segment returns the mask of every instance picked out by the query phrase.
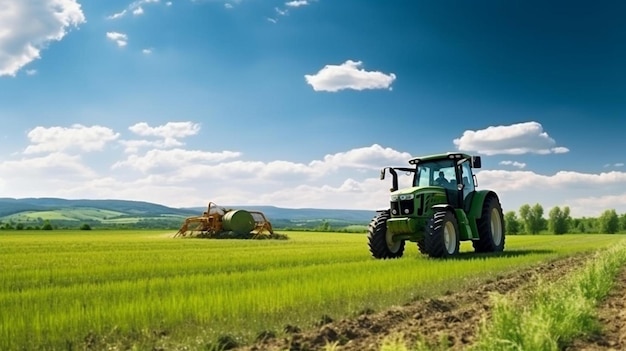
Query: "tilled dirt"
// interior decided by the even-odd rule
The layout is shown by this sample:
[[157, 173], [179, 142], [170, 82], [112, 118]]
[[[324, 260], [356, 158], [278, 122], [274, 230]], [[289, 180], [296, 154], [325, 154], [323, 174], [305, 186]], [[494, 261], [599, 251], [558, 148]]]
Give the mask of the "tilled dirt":
[[[589, 255], [578, 254], [574, 256], [549, 262], [503, 276], [499, 276], [487, 282], [479, 282], [460, 291], [435, 298], [420, 300], [379, 312], [365, 313], [355, 318], [327, 322], [315, 329], [302, 331], [295, 327], [286, 326], [287, 336], [274, 338], [270, 337], [239, 349], [241, 351], [278, 350], [300, 351], [323, 350], [327, 344], [337, 343], [337, 350], [346, 351], [379, 350], [382, 341], [387, 337], [400, 334], [404, 334], [404, 341], [411, 344], [420, 339], [431, 345], [437, 345], [443, 340], [454, 350], [462, 350], [474, 342], [482, 318], [488, 317], [491, 309], [489, 294], [494, 292], [505, 294], [520, 290], [536, 279], [553, 281], [580, 267]], [[621, 308], [622, 324], [613, 326], [621, 336], [621, 344], [614, 345], [624, 345], [624, 322], [626, 318], [624, 310], [624, 294], [613, 302], [613, 309]]]
[[573, 344], [565, 349], [569, 351], [578, 350], [594, 351], [599, 350], [626, 350], [626, 268], [623, 268], [615, 281], [615, 285], [609, 294], [603, 301], [599, 307], [598, 314], [599, 321], [602, 329], [600, 333], [581, 339], [575, 341]]

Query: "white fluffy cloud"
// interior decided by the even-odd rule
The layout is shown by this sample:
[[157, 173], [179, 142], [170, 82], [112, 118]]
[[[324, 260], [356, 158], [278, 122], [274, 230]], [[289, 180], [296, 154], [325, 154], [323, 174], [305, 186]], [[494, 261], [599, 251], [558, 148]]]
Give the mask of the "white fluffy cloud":
[[0, 4], [0, 76], [15, 76], [20, 69], [35, 60], [40, 58], [42, 49], [52, 42], [62, 40], [72, 27], [77, 27], [86, 21], [80, 5], [76, 0], [2, 0]]
[[239, 152], [226, 151], [218, 152], [210, 152], [195, 150], [174, 149], [166, 150], [157, 150], [149, 150], [144, 156], [133, 155], [129, 156], [125, 161], [115, 163], [112, 168], [128, 167], [140, 170], [142, 172], [146, 173], [154, 170], [179, 171], [185, 172], [189, 169], [203, 164], [220, 162], [230, 158], [235, 158], [241, 155]]
[[316, 167], [321, 169], [334, 170], [341, 168], [374, 169], [378, 169], [385, 166], [392, 165], [401, 165], [408, 166], [407, 162], [411, 157], [410, 153], [400, 152], [390, 148], [385, 148], [377, 144], [371, 146], [353, 149], [346, 152], [341, 152], [331, 155], [327, 155], [321, 160], [316, 160], [311, 162], [311, 167]]
[[[157, 140], [125, 140], [127, 148], [134, 147], [136, 151], [119, 159], [123, 151], [115, 146], [120, 134], [106, 127], [74, 125], [70, 127], [35, 127], [27, 135], [30, 144], [24, 152], [0, 161], [0, 189], [5, 196], [21, 197], [34, 196], [49, 196], [91, 198], [116, 198], [157, 202], [172, 206], [200, 206], [211, 200], [225, 205], [260, 204], [290, 207], [351, 208], [375, 209], [387, 206], [390, 179], [378, 180], [380, 168], [386, 166], [403, 166], [413, 156], [409, 153], [376, 144], [349, 149], [307, 160], [281, 160], [265, 161], [245, 159], [242, 152], [226, 150], [193, 150], [165, 145], [166, 140], [176, 140], [200, 134], [200, 125], [189, 122], [172, 122], [151, 127], [148, 123], [136, 123], [126, 133]], [[547, 212], [551, 207], [569, 205], [574, 216], [596, 216], [606, 209], [614, 207], [619, 214], [626, 211], [626, 172], [613, 170], [597, 173], [574, 171], [562, 171], [546, 175], [527, 169], [515, 161], [502, 161], [502, 169], [480, 170], [477, 175], [479, 189], [492, 189], [497, 192], [506, 211], [517, 211], [522, 204], [541, 203]], [[107, 150], [118, 154], [91, 152], [105, 149], [108, 144]], [[408, 178], [403, 176], [400, 182], [404, 187]]]
[[5, 196], [24, 197], [61, 196], [64, 191], [75, 187], [97, 176], [97, 172], [86, 166], [80, 156], [74, 156], [59, 152], [57, 152], [41, 156], [23, 157], [19, 159], [0, 162], [0, 190]]
[[297, 7], [309, 5], [311, 3], [307, 0], [293, 0], [295, 1], [290, 1], [285, 3], [286, 6], [291, 7]]
[[561, 153], [569, 152], [568, 148], [556, 146], [556, 142], [543, 130], [543, 126], [537, 122], [527, 122], [509, 125], [491, 126], [485, 129], [479, 130], [466, 130], [461, 137], [453, 140], [453, 142], [460, 151], [481, 153], [486, 155], [507, 154], [516, 155], [530, 153], [540, 154]]
[[358, 90], [375, 89], [391, 89], [391, 85], [396, 78], [396, 75], [392, 73], [387, 74], [377, 71], [367, 71], [362, 68], [362, 61], [357, 61], [348, 60], [340, 65], [327, 65], [315, 74], [311, 75], [305, 75], [306, 82], [312, 86], [315, 91], [320, 91], [335, 92], [346, 89]]
[[[107, 19], [113, 20], [118, 19], [123, 17], [129, 13], [131, 13], [136, 16], [144, 14], [144, 9], [141, 5], [159, 3], [161, 0], [139, 0], [131, 3], [124, 9], [107, 17]], [[171, 6], [171, 2], [167, 2], [165, 6]]]
[[126, 153], [136, 153], [139, 148], [151, 147], [160, 148], [167, 148], [178, 147], [184, 145], [179, 139], [195, 135], [200, 131], [200, 124], [189, 122], [169, 122], [163, 125], [153, 127], [143, 121], [129, 127], [130, 131], [139, 136], [146, 137], [155, 137], [159, 140], [123, 140], [119, 142], [126, 147]]
[[200, 124], [189, 122], [169, 122], [164, 125], [152, 127], [147, 123], [141, 122], [129, 127], [129, 130], [138, 135], [143, 136], [155, 136], [167, 139], [175, 139], [195, 135], [200, 131]]
[[[596, 216], [604, 210], [610, 208], [614, 208], [619, 212], [626, 212], [626, 202], [615, 201], [626, 196], [626, 172], [615, 171], [598, 173], [589, 173], [570, 171], [560, 171], [550, 175], [542, 174], [531, 171], [482, 170], [476, 174], [480, 187], [496, 190], [500, 195], [507, 210], [517, 211], [521, 205], [526, 203], [530, 204], [539, 203], [543, 205], [545, 211], [554, 206], [567, 205], [571, 207], [573, 216]], [[612, 207], [606, 207], [609, 202]]]
[[106, 144], [117, 139], [120, 135], [109, 128], [97, 125], [88, 127], [79, 124], [75, 124], [68, 128], [62, 127], [45, 127], [39, 126], [28, 132], [27, 136], [31, 144], [25, 148], [24, 154], [49, 153], [74, 149], [88, 152], [102, 150]]
[[479, 172], [480, 179], [494, 185], [501, 190], [518, 190], [522, 191], [526, 189], [569, 189], [573, 191], [583, 190], [585, 187], [589, 187], [626, 185], [626, 172], [620, 172], [616, 171], [597, 173], [586, 173], [570, 171], [559, 171], [552, 175], [544, 175], [538, 174], [532, 171], [483, 170]]
[[526, 167], [526, 163], [519, 162], [515, 161], [506, 160], [504, 161], [499, 162], [500, 165], [510, 166], [522, 169]]
[[349, 151], [326, 155], [322, 160], [312, 160], [309, 164], [280, 160], [267, 162], [255, 161], [231, 160], [241, 156], [240, 152], [229, 151], [213, 152], [193, 151], [180, 149], [166, 150], [151, 150], [142, 155], [131, 155], [125, 161], [119, 162], [113, 166], [117, 169], [126, 168], [135, 169], [145, 173], [152, 173], [156, 170], [162, 173], [166, 173], [180, 180], [223, 179], [255, 179], [260, 182], [300, 182], [318, 179], [324, 176], [342, 169], [365, 170], [378, 170], [385, 165], [394, 164], [406, 165], [411, 155], [375, 144], [371, 146], [353, 149]]
[[117, 32], [106, 32], [106, 37], [110, 40], [114, 42], [119, 46], [117, 47], [122, 47], [126, 46], [128, 41], [128, 37], [126, 34]]

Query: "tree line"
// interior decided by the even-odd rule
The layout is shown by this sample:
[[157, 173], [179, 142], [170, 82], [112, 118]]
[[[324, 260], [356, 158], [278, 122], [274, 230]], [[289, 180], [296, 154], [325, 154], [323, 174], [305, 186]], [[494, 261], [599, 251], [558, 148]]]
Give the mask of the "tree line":
[[[626, 232], [626, 213], [619, 215], [614, 209], [606, 210], [598, 217], [571, 218], [569, 206], [561, 207], [557, 206], [553, 207], [545, 219], [543, 206], [538, 203], [532, 206], [528, 204], [522, 205], [518, 211], [509, 211], [504, 213], [505, 228], [507, 234], [538, 234], [548, 233], [552, 234], [579, 233], [603, 233], [610, 234], [622, 232]], [[0, 230], [37, 230], [74, 229], [89, 230], [93, 228], [104, 229], [178, 229], [181, 223], [180, 219], [160, 219], [151, 218], [147, 219], [141, 219], [134, 223], [125, 223], [107, 224], [97, 221], [86, 221], [82, 222], [63, 220], [48, 220], [38, 219], [34, 222], [23, 223], [10, 221], [4, 223], [0, 220]], [[285, 220], [272, 220], [273, 228], [281, 230], [300, 230], [346, 232], [366, 232], [366, 224], [357, 226], [346, 223], [332, 223], [328, 220], [320, 220], [295, 223]]]
[[592, 217], [572, 218], [570, 214], [570, 209], [567, 205], [563, 207], [555, 206], [548, 213], [547, 220], [544, 216], [544, 208], [538, 203], [534, 205], [525, 204], [520, 207], [517, 213], [514, 211], [509, 211], [504, 214], [505, 228], [507, 234], [537, 234], [546, 232], [558, 235], [568, 233], [599, 233], [612, 234], [620, 232], [626, 232], [626, 212], [620, 215], [613, 209], [606, 210], [598, 217]]

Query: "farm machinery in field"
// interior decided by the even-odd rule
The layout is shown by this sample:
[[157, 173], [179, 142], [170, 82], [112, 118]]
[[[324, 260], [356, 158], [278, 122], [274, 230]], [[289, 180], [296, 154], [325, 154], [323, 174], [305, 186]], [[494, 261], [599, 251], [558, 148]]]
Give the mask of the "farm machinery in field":
[[[481, 156], [472, 156], [462, 153], [447, 153], [414, 158], [408, 161], [412, 167], [386, 167], [381, 170], [380, 180], [384, 180], [387, 171], [392, 175], [392, 182], [390, 201], [390, 208], [378, 212], [368, 227], [368, 239], [370, 252], [374, 258], [381, 259], [399, 258], [403, 255], [406, 241], [415, 242], [420, 252], [431, 257], [449, 257], [458, 254], [461, 241], [471, 241], [476, 252], [498, 252], [504, 250], [505, 240], [505, 229], [502, 210], [498, 195], [492, 190], [476, 190], [477, 182], [472, 169], [481, 167]], [[406, 173], [412, 177], [411, 187], [398, 189], [398, 171]]]
[[207, 209], [202, 215], [186, 218], [181, 227], [173, 237], [180, 237], [193, 236], [211, 238], [219, 237], [224, 235], [235, 238], [256, 238], [274, 235], [273, 229], [269, 221], [262, 212], [256, 211], [249, 211], [241, 209], [236, 210], [223, 208], [218, 206], [214, 202], [209, 202]]

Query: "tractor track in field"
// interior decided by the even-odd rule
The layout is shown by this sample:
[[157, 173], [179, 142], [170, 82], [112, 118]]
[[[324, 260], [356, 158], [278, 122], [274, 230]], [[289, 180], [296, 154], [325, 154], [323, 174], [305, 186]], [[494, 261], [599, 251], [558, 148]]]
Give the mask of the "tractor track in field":
[[[489, 318], [491, 307], [490, 293], [508, 294], [522, 289], [538, 279], [553, 281], [582, 266], [590, 254], [577, 254], [572, 256], [543, 263], [515, 272], [495, 277], [489, 280], [472, 283], [461, 291], [447, 294], [436, 298], [422, 299], [374, 313], [365, 313], [353, 318], [321, 323], [319, 327], [302, 331], [296, 328], [286, 326], [287, 335], [282, 337], [268, 338], [238, 349], [240, 351], [282, 350], [297, 351], [323, 350], [329, 344], [337, 344], [336, 351], [379, 350], [384, 339], [391, 336], [402, 334], [408, 346], [421, 339], [430, 345], [437, 345], [442, 340], [446, 340], [451, 350], [462, 350], [473, 344], [482, 318]], [[623, 294], [620, 306], [624, 306]], [[622, 340], [625, 326], [622, 324]], [[626, 318], [624, 314], [622, 323]]]
[[615, 285], [607, 296], [600, 304], [598, 311], [598, 318], [602, 329], [598, 334], [594, 334], [587, 337], [576, 340], [566, 348], [567, 351], [580, 350], [592, 351], [601, 350], [626, 350], [626, 267], [622, 267], [620, 273], [616, 278]]

